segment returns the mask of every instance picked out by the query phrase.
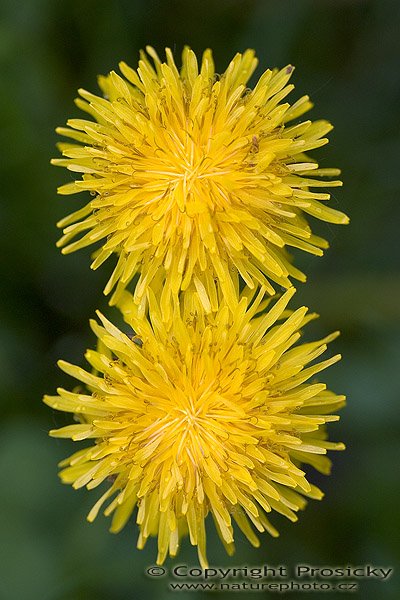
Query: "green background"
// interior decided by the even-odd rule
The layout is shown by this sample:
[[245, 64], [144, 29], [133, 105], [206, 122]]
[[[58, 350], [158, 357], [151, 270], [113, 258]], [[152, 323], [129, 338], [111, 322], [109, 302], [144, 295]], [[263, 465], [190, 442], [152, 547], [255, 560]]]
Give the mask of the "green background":
[[[307, 286], [299, 286], [296, 304], [305, 303], [322, 315], [319, 322], [309, 327], [308, 337], [339, 328], [343, 333], [330, 352], [342, 351], [344, 359], [323, 376], [336, 392], [349, 395], [340, 423], [331, 427], [331, 438], [347, 442], [347, 452], [333, 454], [333, 476], [326, 478], [310, 475], [327, 493], [322, 503], [312, 502], [295, 525], [275, 517], [282, 536], [276, 540], [263, 535], [261, 548], [255, 551], [239, 536], [236, 557], [229, 559], [210, 530], [209, 553], [212, 564], [244, 565], [308, 563], [318, 565], [374, 564], [395, 567], [399, 556], [399, 499], [398, 490], [399, 436], [400, 284], [397, 253], [399, 221], [399, 115], [400, 3], [395, 0], [223, 0], [29, 1], [1, 0], [0, 31], [1, 97], [0, 257], [1, 267], [0, 346], [0, 394], [3, 419], [0, 442], [1, 506], [0, 600], [121, 600], [171, 597], [165, 578], [149, 579], [143, 570], [155, 561], [156, 549], [153, 540], [142, 553], [135, 549], [137, 531], [133, 522], [117, 537], [107, 533], [108, 521], [101, 517], [91, 526], [84, 519], [97, 494], [62, 486], [57, 479], [57, 461], [71, 453], [72, 442], [47, 438], [47, 429], [68, 423], [70, 419], [43, 406], [40, 398], [62, 384], [72, 384], [54, 366], [58, 357], [82, 363], [83, 351], [94, 343], [86, 322], [105, 299], [98, 299], [112, 264], [93, 274], [89, 269], [89, 249], [63, 258], [54, 245], [59, 234], [54, 223], [80, 203], [78, 198], [56, 196], [56, 186], [72, 179], [67, 173], [48, 165], [51, 157], [56, 156], [54, 127], [79, 114], [72, 101], [79, 86], [97, 92], [96, 75], [114, 69], [122, 58], [135, 67], [139, 49], [150, 42], [160, 53], [167, 44], [178, 54], [186, 42], [197, 52], [212, 46], [219, 73], [235, 52], [254, 47], [261, 61], [257, 74], [269, 66], [295, 65], [293, 99], [308, 92], [316, 104], [310, 118], [329, 118], [335, 125], [330, 144], [314, 153], [321, 165], [342, 167], [345, 187], [334, 191], [332, 203], [352, 216], [349, 227], [314, 225], [332, 244], [324, 259], [298, 254], [298, 263], [309, 275]], [[361, 581], [360, 598], [398, 598], [400, 589], [396, 575], [387, 583]], [[197, 564], [196, 551], [186, 542], [178, 559], [166, 564]], [[331, 592], [330, 598], [350, 596]], [[195, 597], [216, 597], [198, 592]], [[295, 591], [289, 598], [304, 597]]]

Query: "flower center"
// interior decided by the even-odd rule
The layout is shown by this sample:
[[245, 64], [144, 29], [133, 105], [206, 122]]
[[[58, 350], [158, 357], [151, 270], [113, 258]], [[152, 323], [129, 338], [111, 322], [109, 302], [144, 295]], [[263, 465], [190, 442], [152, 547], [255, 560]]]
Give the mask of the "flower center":
[[185, 429], [191, 429], [191, 430], [195, 429], [200, 425], [198, 420], [199, 416], [199, 410], [195, 411], [193, 407], [185, 409], [179, 409], [179, 413], [181, 414], [181, 427]]

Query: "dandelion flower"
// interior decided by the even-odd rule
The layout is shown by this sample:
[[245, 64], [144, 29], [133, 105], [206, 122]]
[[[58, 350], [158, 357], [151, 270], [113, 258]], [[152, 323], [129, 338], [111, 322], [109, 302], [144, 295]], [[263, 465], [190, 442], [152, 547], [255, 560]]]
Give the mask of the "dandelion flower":
[[60, 368], [87, 386], [88, 392], [59, 389], [57, 396], [45, 396], [45, 402], [53, 408], [74, 413], [79, 422], [50, 432], [53, 437], [93, 441], [93, 445], [80, 450], [62, 463], [61, 479], [75, 488], [94, 488], [107, 481], [108, 487], [89, 513], [88, 520], [94, 520], [104, 502], [111, 500], [104, 513], [113, 515], [111, 531], [117, 532], [123, 528], [136, 506], [139, 531], [138, 547], [143, 548], [149, 536], [158, 536], [158, 565], [178, 552], [181, 538], [188, 533], [192, 544], [197, 546], [200, 564], [207, 566], [205, 520], [211, 512], [218, 533], [228, 552], [234, 552], [234, 523], [240, 528], [254, 546], [260, 545], [255, 531], [279, 535], [266, 515], [274, 510], [295, 521], [297, 511], [306, 505], [305, 497], [320, 499], [323, 493], [308, 481], [302, 465], [311, 465], [323, 473], [329, 473], [330, 463], [326, 451], [344, 449], [343, 444], [326, 441], [325, 424], [340, 418], [330, 413], [343, 405], [344, 399], [309, 378], [339, 360], [339, 356], [315, 363], [335, 334], [318, 341], [297, 345], [301, 329], [312, 317], [304, 307], [290, 312], [286, 307], [293, 292], [292, 288], [276, 301], [246, 289], [233, 314], [224, 303], [216, 313], [205, 314], [196, 293], [188, 293], [168, 324], [163, 322], [160, 307], [152, 291], [148, 291], [151, 320], [138, 317], [138, 306], [127, 291], [122, 294], [120, 307], [128, 324], [135, 331], [135, 337], [122, 332], [99, 313], [100, 324], [92, 321], [92, 327], [99, 340], [98, 351], [89, 350], [85, 356], [94, 371], [90, 372], [60, 360]]
[[329, 179], [341, 173], [337, 169], [321, 168], [306, 153], [327, 143], [326, 135], [333, 127], [326, 121], [297, 120], [313, 106], [306, 95], [291, 105], [283, 101], [295, 86], [288, 84], [294, 67], [265, 71], [253, 89], [245, 87], [258, 64], [252, 49], [236, 55], [221, 76], [215, 73], [211, 50], [204, 51], [200, 69], [195, 55], [187, 46], [183, 52], [181, 71], [177, 69], [170, 49], [166, 49], [166, 62], [161, 62], [153, 48], [147, 47], [148, 56], [142, 51], [137, 72], [121, 61], [122, 77], [114, 72], [98, 79], [104, 98], [80, 89], [76, 104], [96, 120], [70, 119], [67, 128], [57, 128], [58, 133], [74, 141], [58, 145], [65, 157], [51, 161], [83, 177], [59, 188], [60, 195], [88, 191], [94, 196], [89, 203], [58, 223], [65, 233], [58, 243], [65, 253], [102, 241], [91, 266], [94, 270], [114, 253], [119, 257], [104, 292], [108, 294], [117, 286], [111, 303], [117, 302], [120, 294], [136, 274], [140, 277], [134, 292], [137, 304], [146, 298], [146, 289], [155, 278], [162, 281], [161, 309], [168, 320], [172, 297], [193, 286], [206, 298], [205, 311], [216, 310], [215, 288], [220, 286], [230, 305], [234, 306], [234, 280], [239, 275], [251, 288], [262, 284], [272, 295], [274, 282], [285, 288], [291, 287], [290, 278], [305, 280], [304, 275], [291, 264], [285, 247], [295, 247], [319, 256], [328, 243], [311, 232], [307, 215], [333, 223], [348, 223], [346, 215], [323, 204], [331, 196], [314, 188], [342, 185], [340, 181]]

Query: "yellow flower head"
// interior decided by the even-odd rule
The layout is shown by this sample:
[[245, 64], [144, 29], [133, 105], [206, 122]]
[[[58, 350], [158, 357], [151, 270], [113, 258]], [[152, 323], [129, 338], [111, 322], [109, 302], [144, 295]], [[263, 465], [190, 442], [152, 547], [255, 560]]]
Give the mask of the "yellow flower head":
[[87, 516], [92, 521], [105, 501], [114, 497], [105, 510], [106, 515], [113, 513], [111, 532], [120, 531], [137, 505], [137, 521], [140, 531], [138, 547], [142, 548], [149, 536], [158, 536], [158, 564], [178, 552], [181, 538], [188, 533], [192, 544], [197, 546], [201, 565], [207, 566], [205, 519], [210, 512], [228, 553], [233, 552], [234, 522], [254, 545], [260, 545], [254, 530], [279, 535], [265, 514], [275, 510], [295, 522], [297, 511], [306, 505], [304, 496], [319, 499], [323, 494], [307, 480], [302, 463], [311, 465], [323, 473], [329, 473], [330, 461], [325, 455], [328, 449], [342, 450], [343, 444], [326, 441], [324, 424], [340, 418], [329, 413], [343, 406], [344, 398], [326, 390], [325, 384], [308, 381], [316, 374], [338, 360], [339, 356], [314, 364], [336, 333], [316, 342], [297, 345], [300, 328], [313, 318], [304, 307], [292, 312], [285, 309], [293, 292], [291, 288], [278, 300], [265, 299], [263, 289], [256, 295], [246, 289], [233, 314], [224, 302], [215, 314], [205, 314], [196, 293], [187, 293], [181, 306], [168, 323], [163, 322], [159, 305], [152, 291], [148, 292], [151, 320], [139, 318], [137, 305], [128, 292], [122, 293], [121, 306], [125, 320], [134, 331], [134, 336], [123, 333], [99, 313], [102, 325], [92, 321], [92, 327], [99, 340], [98, 351], [87, 351], [86, 357], [94, 373], [60, 360], [60, 368], [88, 386], [88, 392], [59, 389], [57, 396], [45, 396], [45, 402], [53, 408], [74, 413], [80, 422], [51, 432], [52, 436], [77, 440], [93, 439], [94, 444], [79, 451], [62, 463], [61, 477], [63, 482], [91, 489], [108, 480], [110, 485]]
[[168, 319], [172, 296], [193, 286], [201, 293], [206, 312], [217, 309], [215, 288], [220, 286], [230, 306], [234, 306], [233, 282], [239, 275], [249, 286], [262, 285], [273, 294], [272, 281], [288, 289], [291, 276], [302, 281], [306, 277], [290, 263], [285, 247], [292, 246], [320, 256], [327, 243], [312, 233], [306, 218], [307, 214], [332, 223], [348, 223], [344, 214], [323, 204], [331, 195], [317, 192], [313, 188], [342, 185], [340, 181], [319, 179], [339, 175], [339, 170], [322, 168], [304, 153], [328, 143], [326, 135], [333, 127], [326, 121], [301, 121], [287, 126], [313, 106], [306, 95], [292, 105], [282, 102], [293, 88], [288, 82], [294, 69], [291, 65], [281, 70], [267, 70], [252, 90], [246, 86], [258, 63], [252, 50], [237, 54], [221, 77], [215, 73], [211, 50], [205, 50], [200, 68], [195, 55], [187, 46], [183, 52], [181, 71], [177, 69], [171, 51], [166, 49], [166, 63], [161, 61], [152, 47], [146, 51], [153, 61], [142, 51], [137, 72], [121, 61], [120, 66], [124, 79], [114, 72], [98, 79], [104, 98], [80, 89], [76, 104], [96, 120], [70, 119], [67, 128], [59, 128], [57, 132], [78, 142], [59, 144], [65, 158], [51, 161], [83, 175], [81, 179], [58, 188], [61, 195], [89, 190], [93, 197], [87, 205], [58, 223], [65, 233], [58, 244], [67, 253], [103, 240], [92, 264], [94, 270], [114, 253], [118, 256], [117, 265], [104, 291], [108, 293], [117, 286], [111, 302], [116, 303], [120, 294], [136, 274], [140, 275], [134, 299], [138, 304], [145, 299], [147, 286], [155, 279], [162, 284], [161, 306], [164, 318]]

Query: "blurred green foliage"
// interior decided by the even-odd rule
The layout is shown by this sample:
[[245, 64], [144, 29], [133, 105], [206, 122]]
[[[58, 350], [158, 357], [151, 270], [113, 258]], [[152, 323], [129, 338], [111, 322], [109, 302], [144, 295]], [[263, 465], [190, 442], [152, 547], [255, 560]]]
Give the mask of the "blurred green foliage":
[[[309, 275], [307, 286], [299, 286], [298, 300], [321, 313], [321, 320], [310, 328], [314, 336], [340, 327], [343, 336], [334, 345], [345, 358], [324, 377], [337, 392], [348, 393], [348, 406], [339, 425], [331, 427], [331, 437], [347, 442], [347, 452], [333, 456], [334, 468], [331, 478], [312, 477], [327, 492], [323, 503], [311, 503], [296, 526], [276, 517], [282, 536], [277, 541], [264, 536], [261, 548], [255, 551], [239, 536], [235, 558], [227, 558], [210, 530], [210, 557], [213, 564], [242, 565], [311, 563], [318, 565], [374, 564], [395, 566], [399, 556], [398, 464], [399, 456], [399, 361], [400, 283], [398, 263], [399, 194], [400, 4], [397, 0], [60, 0], [0, 1], [1, 128], [0, 247], [1, 266], [0, 345], [0, 392], [3, 419], [0, 458], [2, 479], [0, 600], [120, 600], [169, 597], [166, 581], [146, 578], [143, 569], [155, 561], [155, 543], [141, 553], [135, 550], [136, 531], [133, 523], [117, 536], [109, 535], [104, 517], [89, 526], [84, 518], [96, 495], [59, 485], [56, 462], [71, 452], [71, 443], [47, 439], [48, 428], [68, 422], [68, 416], [54, 414], [41, 404], [41, 396], [67, 380], [54, 365], [58, 358], [81, 362], [84, 349], [94, 343], [86, 322], [105, 300], [99, 297], [111, 265], [95, 273], [89, 271], [89, 250], [63, 258], [54, 246], [58, 234], [54, 223], [81, 202], [56, 195], [56, 186], [68, 180], [68, 175], [49, 166], [49, 159], [56, 154], [54, 128], [79, 112], [71, 102], [79, 86], [97, 92], [96, 75], [114, 69], [122, 58], [135, 67], [139, 48], [151, 42], [161, 53], [167, 44], [178, 54], [186, 42], [197, 52], [212, 46], [218, 69], [223, 70], [234, 52], [253, 46], [260, 59], [259, 75], [266, 67], [296, 64], [294, 97], [308, 92], [316, 103], [311, 118], [328, 117], [336, 126], [329, 145], [316, 152], [321, 165], [342, 167], [345, 189], [336, 191], [331, 202], [350, 214], [350, 227], [319, 226], [332, 245], [323, 260], [299, 254], [298, 263]], [[396, 575], [387, 583], [361, 582], [361, 598], [397, 598], [400, 587]], [[196, 564], [196, 553], [186, 541], [177, 563]]]

